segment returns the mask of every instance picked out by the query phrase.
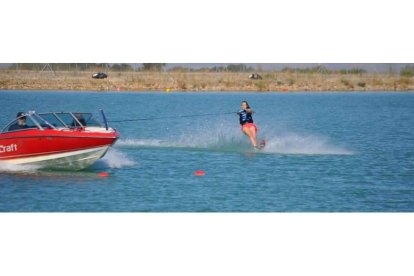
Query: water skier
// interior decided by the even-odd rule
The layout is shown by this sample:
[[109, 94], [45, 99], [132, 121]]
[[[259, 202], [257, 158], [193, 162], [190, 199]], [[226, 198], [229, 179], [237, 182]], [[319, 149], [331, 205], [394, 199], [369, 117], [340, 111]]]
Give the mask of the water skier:
[[254, 123], [252, 115], [254, 112], [250, 107], [247, 101], [242, 101], [241, 107], [242, 109], [238, 112], [237, 113], [239, 116], [239, 120], [241, 127], [242, 132], [247, 136], [248, 136], [251, 142], [253, 147], [257, 149], [260, 149], [264, 147], [264, 141], [260, 143], [259, 147], [257, 144], [257, 134], [258, 130], [257, 127]]

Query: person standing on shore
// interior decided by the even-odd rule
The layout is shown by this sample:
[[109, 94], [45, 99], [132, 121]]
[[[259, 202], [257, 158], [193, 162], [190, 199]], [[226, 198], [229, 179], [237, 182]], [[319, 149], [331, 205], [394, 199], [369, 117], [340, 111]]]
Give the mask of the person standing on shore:
[[254, 123], [252, 116], [254, 112], [250, 107], [247, 101], [242, 101], [241, 107], [242, 109], [238, 112], [237, 113], [239, 116], [239, 120], [241, 127], [242, 132], [247, 136], [248, 136], [254, 148], [258, 148], [257, 143], [257, 131], [258, 131], [257, 127]]

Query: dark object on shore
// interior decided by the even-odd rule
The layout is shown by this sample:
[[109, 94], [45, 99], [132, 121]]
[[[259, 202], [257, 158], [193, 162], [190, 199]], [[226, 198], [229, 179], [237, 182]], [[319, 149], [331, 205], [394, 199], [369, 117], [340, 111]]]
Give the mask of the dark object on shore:
[[97, 79], [103, 79], [107, 78], [107, 74], [106, 74], [102, 72], [97, 72], [99, 73], [94, 73], [92, 76], [92, 78]]
[[258, 80], [256, 79], [261, 79], [263, 78], [259, 75], [260, 74], [254, 73], [249, 75], [249, 79], [253, 79]]

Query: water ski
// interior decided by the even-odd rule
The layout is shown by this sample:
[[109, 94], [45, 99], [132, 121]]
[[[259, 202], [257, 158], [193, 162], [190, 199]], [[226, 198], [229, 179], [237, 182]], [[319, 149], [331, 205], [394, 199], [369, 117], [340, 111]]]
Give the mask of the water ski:
[[266, 143], [264, 139], [262, 139], [256, 147], [256, 149], [261, 150], [266, 146]]

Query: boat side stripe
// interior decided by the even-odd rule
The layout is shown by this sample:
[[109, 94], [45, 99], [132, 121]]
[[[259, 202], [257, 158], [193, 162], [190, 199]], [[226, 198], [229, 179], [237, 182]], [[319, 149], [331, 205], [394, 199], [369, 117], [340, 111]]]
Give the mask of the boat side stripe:
[[0, 157], [0, 160], [7, 160], [19, 158], [27, 158], [41, 156], [53, 154], [65, 153], [74, 151], [78, 151], [92, 149], [104, 147], [108, 147], [111, 145], [100, 145], [102, 146], [90, 147], [82, 148], [78, 148], [75, 150], [54, 151], [45, 152], [32, 154], [26, 154], [16, 155], [4, 157]]

